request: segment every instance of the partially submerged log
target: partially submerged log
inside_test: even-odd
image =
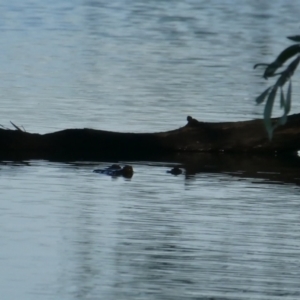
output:
[[[200,122],[189,116],[187,119],[188,123],[183,127],[172,131],[152,133],[123,133],[89,129],[68,129],[52,133],[40,134],[24,132],[17,126],[16,130],[0,129],[0,159],[48,159],[71,160],[89,160],[130,159],[137,160],[142,159],[147,160],[167,154],[197,152],[204,152],[215,153],[219,152],[236,153],[272,153],[277,152],[291,153],[300,150],[300,114],[296,114],[289,117],[286,125],[280,127],[275,131],[272,141],[269,140],[262,120],[255,120],[236,122],[222,122],[216,123]],[[276,122],[277,118],[272,120]]]

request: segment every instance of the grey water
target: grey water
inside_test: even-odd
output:
[[[300,189],[299,162],[298,158],[201,156],[180,157],[158,162],[148,161],[118,162],[132,165],[135,172],[132,178],[114,178],[92,172],[97,168],[104,168],[114,162],[61,162],[37,160],[0,162],[0,283],[1,299],[11,300],[60,299],[215,299],[300,299]],[[253,70],[253,65],[259,62],[271,62],[279,52],[290,44],[285,36],[299,34],[300,5],[297,1],[177,0],[72,1],[2,0],[0,4],[0,124],[11,128],[10,121],[30,132],[46,133],[67,128],[90,128],[130,132],[147,132],[171,130],[185,125],[187,115],[209,122],[245,120],[262,117],[263,106],[255,106],[254,98],[272,83],[261,78],[262,70]],[[293,112],[300,112],[300,93],[299,74],[293,82]],[[183,174],[175,176],[166,172],[174,165],[182,166]],[[277,104],[273,115],[282,114]]]

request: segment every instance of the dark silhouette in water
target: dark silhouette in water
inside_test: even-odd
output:
[[[126,178],[130,178],[132,177],[134,172],[132,166],[126,165],[125,165],[122,169],[120,165],[114,164],[104,169],[97,169],[92,172],[104,174],[114,177],[117,177],[122,176]]]
[[[172,169],[167,171],[167,173],[169,173],[177,176],[178,175],[182,174],[182,170],[177,166],[176,166]]]

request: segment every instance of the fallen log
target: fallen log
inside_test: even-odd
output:
[[[162,155],[178,153],[201,152],[215,153],[219,152],[236,153],[291,153],[300,150],[300,114],[289,116],[286,124],[276,129],[272,141],[269,140],[262,120],[255,120],[235,122],[221,122],[217,123],[201,122],[188,116],[186,125],[175,130],[165,132],[147,133],[123,133],[89,129],[68,129],[46,134],[28,133],[15,126],[15,130],[7,129],[0,129],[0,159],[47,159],[70,160],[106,160],[113,159],[122,160],[126,159],[141,160],[153,159]],[[276,123],[277,118],[271,120]]]

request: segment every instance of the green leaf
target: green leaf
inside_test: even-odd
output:
[[[285,109],[285,113],[288,114],[290,112],[291,106],[292,88],[292,84],[291,80],[290,80],[287,92],[286,101]]]
[[[284,71],[280,73],[281,75],[278,79],[275,85],[279,87],[285,86],[283,85],[291,78],[295,71],[298,66],[298,65],[300,61],[300,56],[297,57],[297,58],[292,61]]]
[[[276,72],[278,68],[282,67],[283,64],[288,60],[299,53],[300,53],[300,46],[298,43],[287,48],[281,52],[278,56],[275,61],[268,65],[263,75],[264,78],[267,79],[270,77],[277,75],[277,74],[274,73]],[[258,64],[254,67],[261,65],[264,65],[262,64]]]
[[[298,66],[300,60],[300,56],[298,54],[298,56],[295,60],[291,62],[287,69],[293,74]]]
[[[280,108],[284,108],[285,106],[285,102],[284,93],[282,88],[280,88],[281,92],[280,103]]]
[[[269,92],[271,88],[272,87],[270,87],[266,89],[261,95],[257,97],[255,101],[256,101],[257,104],[262,104],[260,103],[264,102],[265,99],[269,93]]]
[[[294,56],[300,52],[300,46],[298,43],[287,48],[280,53],[276,59],[276,61],[282,65],[288,60],[292,57]]]
[[[290,81],[287,93],[286,102],[284,99],[284,95],[282,89],[281,90],[281,99],[283,98],[284,103],[282,107],[284,107],[284,112],[282,116],[278,121],[276,125],[276,127],[280,125],[282,125],[286,124],[287,120],[288,113],[290,112],[291,106],[291,102],[292,86],[291,81]]]
[[[300,35],[295,35],[297,36],[288,36],[287,38],[291,40],[296,42],[300,42]]]
[[[263,78],[268,79],[268,77],[270,77],[274,76],[274,75],[278,68],[279,68],[283,65],[276,60],[275,61],[268,65],[268,66],[265,71],[263,75]]]
[[[276,96],[277,90],[277,86],[275,85],[272,89],[268,97],[267,102],[265,106],[264,113],[264,121],[266,129],[268,133],[269,138],[271,141],[272,137],[274,128],[272,126],[271,116],[274,102]]]
[[[281,92],[280,101],[280,108],[283,108],[284,110],[284,112],[282,116],[278,121],[275,127],[277,128],[280,125],[284,125],[286,123],[287,117],[285,110],[286,112],[286,104],[283,90],[284,89],[280,88]]]
[[[285,112],[282,117],[279,119],[277,124],[276,125],[277,128],[279,125],[285,125],[287,120],[287,116]]]

